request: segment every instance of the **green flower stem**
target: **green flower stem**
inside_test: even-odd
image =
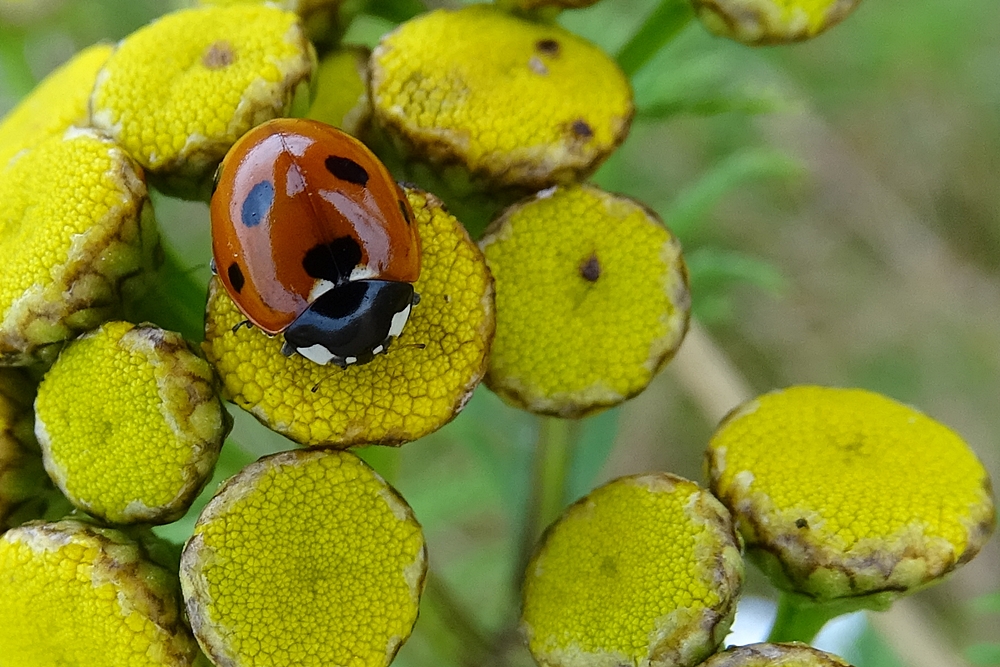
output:
[[[811,642],[827,622],[841,614],[842,610],[835,605],[829,605],[813,601],[798,595],[782,591],[779,598],[777,616],[767,641],[772,642],[784,642],[797,641],[807,643]]]
[[[539,425],[539,435],[535,450],[533,484],[516,574],[518,581],[517,591],[520,587],[520,579],[529,560],[540,535],[560,514],[564,506],[567,483],[574,447],[572,431],[576,421],[553,417],[541,417]]]
[[[621,48],[617,55],[618,63],[627,76],[631,77],[636,73],[686,26],[695,15],[690,0],[662,0],[629,41]]]
[[[470,665],[483,664],[490,661],[492,645],[484,632],[473,623],[474,614],[457,600],[447,583],[432,571],[428,571],[425,587],[421,602],[420,623],[417,627],[419,634],[433,646],[436,661],[449,664]]]

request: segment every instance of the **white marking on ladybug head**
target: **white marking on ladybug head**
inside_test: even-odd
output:
[[[373,349],[372,352],[373,355],[376,355],[380,353],[384,350],[384,346],[383,345],[379,345]]]
[[[348,280],[350,282],[373,279],[377,277],[377,273],[374,269],[364,265],[359,265],[352,270]]]
[[[388,334],[389,337],[398,337],[401,333],[408,319],[412,307],[409,303],[404,309],[398,312],[393,316]]]
[[[334,359],[335,355],[326,348],[320,344],[316,344],[309,347],[300,347],[295,350],[302,356],[320,365],[325,365]]]
[[[358,361],[357,357],[345,357],[344,360],[345,364],[349,365],[354,364]]]
[[[332,281],[320,279],[315,281],[313,286],[309,293],[307,301],[311,303],[327,292],[333,289],[336,285]]]

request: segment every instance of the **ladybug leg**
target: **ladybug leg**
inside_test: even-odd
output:
[[[253,325],[251,321],[247,319],[240,322],[235,325],[232,329],[232,333],[236,333],[240,328],[245,326],[248,329],[252,329]]]
[[[419,294],[415,292],[414,291],[413,296],[411,303],[412,306],[415,306],[420,303],[421,299]]]

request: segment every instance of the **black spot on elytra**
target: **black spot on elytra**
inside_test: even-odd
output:
[[[554,39],[543,39],[536,42],[535,47],[538,52],[544,55],[553,57],[559,54],[560,47],[558,42]]]
[[[602,270],[598,258],[593,253],[580,265],[579,270],[580,276],[587,281],[592,283],[597,281],[600,278]]]
[[[267,216],[273,204],[275,191],[273,184],[267,180],[259,182],[253,186],[241,205],[241,223],[247,227],[254,227],[262,222]]]
[[[798,518],[795,523],[796,527],[801,529],[808,528],[808,521],[804,518]]]
[[[593,130],[587,122],[581,119],[572,122],[571,129],[575,136],[584,139],[590,139],[593,135]]]
[[[345,236],[326,244],[318,244],[308,251],[303,259],[302,266],[310,277],[330,281],[337,285],[347,281],[354,268],[360,264],[362,256],[361,248],[354,238]]]
[[[245,278],[241,269],[235,261],[227,268],[227,274],[229,281],[236,293],[240,293],[245,283]]]
[[[398,201],[400,210],[407,225],[409,225],[412,223],[406,204],[401,200]]]
[[[368,172],[358,163],[348,158],[330,155],[326,160],[325,165],[328,171],[338,179],[364,187],[367,183],[369,178]]]

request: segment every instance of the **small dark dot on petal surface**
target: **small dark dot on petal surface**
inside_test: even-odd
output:
[[[236,59],[236,55],[230,43],[224,40],[220,40],[211,44],[205,52],[202,58],[202,62],[208,69],[213,70],[222,69],[234,63]]]
[[[808,528],[808,521],[804,518],[798,518],[795,523],[796,527],[801,529],[806,528]]]
[[[560,47],[558,42],[554,39],[544,39],[537,41],[535,47],[538,52],[544,55],[553,57],[559,54]]]
[[[589,124],[583,120],[580,119],[573,122],[571,127],[573,132],[577,137],[584,138],[589,138],[593,136],[593,131]]]
[[[601,274],[601,267],[597,257],[593,254],[581,264],[579,270],[580,276],[587,281],[592,283],[597,281]]]

